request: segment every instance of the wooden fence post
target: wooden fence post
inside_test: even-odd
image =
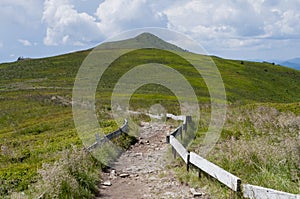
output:
[[[202,173],[201,169],[198,169],[198,178],[201,178],[202,177]]]
[[[100,142],[100,137],[98,133],[96,135],[95,133],[97,143],[99,144]]]
[[[182,132],[183,126],[181,126],[182,127],[179,129],[181,141],[183,139]]]
[[[187,158],[187,172],[189,172],[190,166],[190,151],[188,151]]]
[[[192,121],[192,117],[190,116],[186,116],[186,123],[190,123]]]
[[[237,182],[237,190],[236,190],[240,195],[242,191],[241,186],[242,183],[240,179],[238,179]]]
[[[174,158],[175,160],[176,158],[176,151],[172,145],[172,150]]]
[[[166,142],[169,143],[170,143],[170,135],[167,135],[166,138]]]

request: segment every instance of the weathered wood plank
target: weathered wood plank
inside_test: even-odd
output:
[[[120,132],[122,131],[118,130],[116,131],[115,131],[109,134],[105,135],[106,138],[110,140],[114,138],[120,134],[122,133]]]
[[[179,133],[182,133],[182,129],[181,131],[182,125],[181,125],[175,129],[170,135],[174,136],[175,137],[176,137],[181,134]]]
[[[191,152],[190,155],[190,163],[194,165],[211,176],[219,181],[231,189],[235,191],[240,191],[240,185],[241,181],[240,178],[237,177],[218,166],[214,164],[203,158],[195,153]]]
[[[128,132],[128,122],[125,118],[123,126],[119,129],[106,135],[102,138],[100,138],[99,134],[96,134],[96,142],[90,146],[86,148],[89,152],[90,151],[96,148],[100,145],[108,140],[110,140],[114,138],[119,136],[122,132]]]
[[[297,195],[271,189],[258,186],[256,186],[248,184],[243,184],[243,195],[245,198],[256,199],[300,199],[300,194]]]
[[[184,147],[174,136],[170,135],[170,143],[179,155],[184,161],[186,164],[187,162],[188,152]]]
[[[172,118],[174,120],[180,120],[184,122],[186,121],[186,116],[182,115],[176,116],[172,114],[167,113],[166,116],[168,118]]]

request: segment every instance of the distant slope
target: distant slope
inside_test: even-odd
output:
[[[285,66],[299,70],[300,70],[300,58],[296,58],[292,59],[282,62],[281,65]]]
[[[220,71],[225,85],[228,100],[231,102],[241,101],[254,102],[300,102],[300,71],[296,71],[285,67],[264,63],[245,61],[228,60],[216,57],[212,57]],[[88,50],[49,58],[25,60],[12,63],[0,64],[0,90],[4,90],[16,88],[25,89],[35,88],[35,89],[47,87],[50,88],[62,88],[71,90],[73,86],[76,74],[82,62],[90,51]],[[158,63],[168,64],[186,76],[195,90],[199,98],[206,99],[205,102],[209,101],[209,95],[204,82],[200,77],[196,70],[184,60],[182,60],[178,57],[174,58],[174,54],[163,50],[142,49],[128,54],[133,56],[124,56],[119,58],[105,73],[102,79],[105,83],[100,83],[100,88],[106,92],[107,98],[114,85],[123,74],[135,65],[157,62]],[[123,47],[130,43],[139,43],[145,46],[155,47],[167,50],[185,51],[180,48],[172,44],[168,43],[153,35],[148,33],[144,33],[134,38],[122,41],[113,42],[102,44],[112,47]],[[202,55],[192,54],[191,52],[190,56],[196,59],[202,59]],[[146,88],[142,93],[149,93]],[[152,92],[156,89],[150,89]],[[104,94],[101,91],[99,95]],[[165,95],[169,95],[168,91]]]

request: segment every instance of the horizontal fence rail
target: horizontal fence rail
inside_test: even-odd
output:
[[[232,190],[242,195],[246,198],[253,199],[300,199],[300,194],[293,194],[262,187],[248,184],[243,184],[240,178],[232,174],[202,157],[193,152],[190,152],[175,138],[180,135],[182,140],[182,129],[186,132],[188,124],[192,121],[191,116],[176,116],[172,114],[166,114],[166,117],[174,120],[178,120],[183,121],[183,124],[181,125],[169,134],[166,139],[168,143],[172,146],[172,150],[174,154],[174,157],[176,157],[176,152],[180,156],[187,165],[187,171],[189,171],[189,165],[193,165],[199,169],[199,172],[204,172],[210,176],[216,179],[220,182],[225,185]]]
[[[172,115],[174,114],[168,114],[167,112],[166,117],[169,118],[170,118],[174,120],[178,120],[183,121],[184,124],[186,120],[186,116],[182,115],[178,116]]]
[[[169,140],[170,140],[169,142],[179,155],[184,161],[186,163],[188,163],[188,154],[189,154],[187,150],[185,148],[174,136],[170,135]]]
[[[90,151],[101,145],[103,143],[109,141],[107,140],[111,140],[119,136],[123,133],[127,133],[128,131],[129,125],[128,127],[128,122],[125,118],[123,126],[117,130],[106,135],[105,134],[103,138],[100,138],[99,134],[94,135],[96,136],[96,142],[90,146],[86,148],[89,152]]]
[[[190,161],[189,163],[193,164],[195,166],[212,177],[216,179],[234,191],[239,192],[241,189],[241,182],[240,178],[237,177],[218,166],[212,163],[193,152],[191,152],[190,155]]]
[[[245,198],[262,199],[300,199],[300,195],[299,194],[297,195],[271,189],[258,186],[256,186],[248,184],[243,184],[243,195]]]

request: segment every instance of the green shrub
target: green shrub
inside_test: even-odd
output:
[[[57,198],[62,199],[69,199],[93,198],[99,191],[97,185],[98,185],[100,168],[96,160],[92,158],[90,154],[84,150],[74,147],[71,149],[63,151],[61,155],[61,159],[52,164],[43,164],[42,168],[37,171],[42,178],[36,183],[34,190],[29,190],[33,193],[30,193],[31,196],[37,196],[42,195],[42,198],[47,199]]]

